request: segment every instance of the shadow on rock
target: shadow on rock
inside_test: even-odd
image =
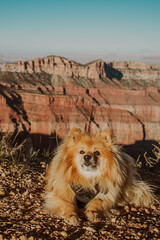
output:
[[[123,74],[118,70],[112,67],[112,63],[106,64],[105,62],[105,65],[104,65],[107,78],[111,79],[111,81],[114,77],[115,78],[119,80],[121,80],[123,76]]]

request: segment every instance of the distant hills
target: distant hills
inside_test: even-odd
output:
[[[108,62],[111,61],[138,61],[147,63],[151,65],[156,64],[160,65],[160,54],[153,54],[149,53],[141,54],[116,54],[108,53],[110,54],[100,53],[65,53],[61,52],[63,53],[58,53],[55,55],[65,56],[65,57],[84,64],[85,63],[92,61],[94,59],[101,59]],[[1,68],[3,64],[9,63],[21,60],[27,61],[27,60],[38,57],[39,58],[40,58],[46,55],[52,55],[52,53],[28,53],[18,54],[12,53],[14,54],[0,54],[0,68]]]

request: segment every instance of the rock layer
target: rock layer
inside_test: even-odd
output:
[[[92,79],[96,79],[100,77],[102,78],[106,77],[104,64],[106,64],[101,60],[100,60],[90,63],[86,65],[82,65],[75,62],[67,59],[65,58],[54,56],[50,56],[45,58],[40,58],[25,62],[21,61],[15,63],[9,64],[7,64],[2,67],[2,71],[18,72],[34,74],[32,73],[39,73],[44,72],[46,73],[64,77],[80,77]]]
[[[6,64],[2,67],[1,71],[5,72],[7,71],[12,72],[16,72],[27,73],[31,74],[44,72],[55,76],[70,77],[79,77],[91,79],[105,78],[110,77],[110,78],[123,79],[127,80],[131,78],[137,80],[148,80],[153,81],[160,80],[160,65],[153,65],[151,66],[145,63],[137,62],[114,62],[106,63],[102,60],[97,60],[87,64],[83,65],[71,60],[62,57],[54,56],[49,56],[44,58],[39,58],[28,61],[20,61],[10,64]]]
[[[160,66],[151,66],[146,64],[134,62],[106,63],[99,60],[86,65],[82,65],[61,57],[47,57],[43,59],[37,59],[26,62],[20,62],[4,66],[0,75],[0,126],[2,130],[7,132],[16,130],[27,132],[35,136],[33,139],[35,144],[40,145],[40,142],[36,142],[37,140],[36,136],[52,136],[49,141],[53,141],[55,134],[60,138],[67,134],[70,128],[77,127],[94,132],[100,128],[109,127],[119,143],[124,144],[133,144],[137,141],[159,140],[160,136]],[[43,141],[40,137],[37,141]]]

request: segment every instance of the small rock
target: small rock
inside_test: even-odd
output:
[[[158,228],[154,228],[154,232],[159,233],[159,229]]]
[[[136,212],[138,210],[136,208],[132,207],[131,210],[132,212]]]
[[[113,223],[117,222],[116,221],[116,218],[112,218],[111,221]]]
[[[57,231],[53,231],[55,232],[50,233],[50,239],[54,239],[56,238],[54,237],[59,235],[59,232]]]
[[[150,211],[147,209],[145,209],[145,213],[148,214],[150,214]]]
[[[99,232],[103,235],[107,233],[107,231],[106,230],[102,230]]]
[[[26,190],[23,194],[23,196],[27,196],[28,194],[28,190]]]
[[[96,230],[94,228],[85,226],[82,228],[84,229],[91,232],[96,232]]]
[[[20,208],[18,209],[24,210],[26,208],[22,205],[18,207]]]
[[[137,233],[138,236],[142,236],[142,233],[140,232]]]
[[[123,226],[119,225],[115,227],[117,227],[117,229],[121,229],[122,227]]]
[[[27,239],[29,240],[34,240],[34,237],[32,236]]]
[[[130,236],[125,236],[126,239],[130,239]]]
[[[126,212],[129,212],[129,208],[130,207],[126,206],[124,208]]]
[[[12,236],[11,240],[15,240],[18,239],[14,236]]]
[[[62,230],[61,234],[63,237],[67,237],[68,236],[67,232],[63,231]]]
[[[6,177],[6,174],[5,173],[1,173],[2,178],[3,177]]]
[[[28,201],[25,203],[26,206],[30,206],[32,203]]]
[[[143,228],[147,228],[148,226],[145,224],[143,224]]]
[[[45,162],[40,162],[41,165],[45,165]]]
[[[36,225],[36,227],[38,230],[42,228],[41,227],[40,225]]]
[[[12,196],[15,196],[15,193],[12,191],[11,190],[9,194]]]
[[[0,190],[0,196],[5,196],[5,192],[2,190]]]
[[[21,235],[19,239],[22,240],[27,240],[27,237],[23,235],[22,236]]]
[[[15,211],[15,214],[20,215],[22,215],[24,213],[19,209]]]
[[[30,193],[29,196],[32,200],[33,196],[32,193],[31,195]]]
[[[32,220],[31,219],[30,223],[36,225],[40,224],[39,223],[38,221]]]

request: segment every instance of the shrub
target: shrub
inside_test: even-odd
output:
[[[152,147],[153,145],[152,154],[154,156],[148,156],[147,150],[144,154],[143,157],[145,161],[145,166],[148,168],[152,168],[156,166],[160,163],[160,142],[157,142],[157,145],[153,144]],[[137,167],[142,168],[142,161],[140,159],[140,154],[137,160]]]

